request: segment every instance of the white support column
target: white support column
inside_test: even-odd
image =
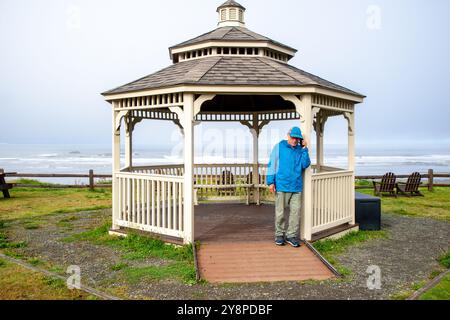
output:
[[[325,125],[327,118],[323,114],[319,114],[316,121],[315,125],[316,137],[316,149],[317,147],[316,158],[317,166],[320,173],[321,168],[324,164],[324,131]]]
[[[302,204],[301,223],[301,238],[308,241],[312,240],[312,168],[310,167],[304,171],[303,182]],[[286,95],[282,97],[286,100],[291,101],[295,106],[297,111],[301,117],[301,124],[300,124],[303,135],[310,148],[311,145],[311,137],[312,133],[313,117],[312,97],[310,94],[306,94],[301,97],[301,100],[294,95]]]
[[[195,120],[197,115],[201,110],[202,103],[213,99],[216,95],[201,95],[195,100],[194,94],[190,93],[183,93],[183,110],[179,107],[172,107],[168,110],[177,114],[179,119],[178,123],[184,137],[184,215],[184,240],[185,244],[194,243],[195,239],[194,192],[194,128],[196,124]]]
[[[194,155],[194,96],[193,94],[184,94],[184,113],[183,111],[184,118],[183,122],[184,132],[184,230],[185,236],[184,241],[186,244],[190,243],[194,243],[194,192],[193,177]]]
[[[252,121],[241,121],[241,124],[248,127],[252,135],[253,146],[252,153],[253,151],[252,180],[254,185],[259,185],[259,136],[263,127],[269,124],[270,122],[269,120],[259,121],[257,113],[254,113]],[[260,205],[261,201],[260,200],[260,189],[255,186],[253,194],[254,198],[253,199],[253,203]]]
[[[112,230],[118,230],[119,228],[116,221],[119,220],[120,215],[119,208],[119,197],[118,182],[116,177],[116,173],[120,170],[120,121],[121,113],[114,111],[115,103],[113,101],[112,122],[112,146],[113,168],[112,177],[113,175],[112,184],[112,203],[112,209],[113,213],[112,220]]]
[[[347,119],[348,123],[348,170],[355,171],[355,126],[354,113],[345,113],[344,116]]]
[[[129,116],[124,120],[126,121],[125,140],[125,167],[131,169],[133,164],[133,139],[132,139],[134,127],[133,125],[131,116]]]
[[[355,114],[352,112],[345,112],[344,115],[348,122],[348,170],[353,172],[352,183],[352,189],[353,199],[351,203],[351,207],[352,213],[351,211],[352,220],[351,224],[353,225],[356,223],[355,218],[355,203],[354,199],[355,181]]]
[[[253,114],[253,126],[251,130],[252,137],[253,143],[253,170],[252,174],[253,174],[252,180],[254,185],[259,185],[259,139],[260,129],[259,125],[258,114]],[[258,205],[260,205],[260,191],[259,187],[254,187],[254,202]]]

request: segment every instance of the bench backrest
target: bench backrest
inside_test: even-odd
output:
[[[394,173],[390,172],[386,174],[382,177],[380,188],[380,192],[389,192],[394,191],[396,183],[396,177]]]
[[[232,172],[230,171],[223,171],[221,177],[219,181],[219,185],[231,185],[235,184],[234,176]]]
[[[411,175],[410,175],[408,179],[405,187],[405,191],[408,192],[418,191],[421,181],[421,174],[417,172],[416,172]]]
[[[251,171],[246,177],[246,183],[249,184],[253,184],[253,172]],[[262,181],[262,177],[260,173],[258,176],[258,184],[261,184],[263,180]]]

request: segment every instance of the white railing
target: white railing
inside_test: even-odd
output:
[[[165,235],[183,238],[183,192],[184,168],[182,164],[161,166],[135,167],[131,169],[125,169],[117,174],[119,193],[119,207],[120,217],[116,225]],[[275,197],[268,191],[267,180],[267,165],[259,164],[259,181],[255,183],[253,177],[254,164],[196,164],[194,168],[194,188],[197,200],[246,200],[248,204],[252,195],[257,203],[261,201],[273,201]],[[341,169],[323,166],[312,166],[312,233],[317,233],[344,224],[352,222],[354,218],[354,172]]]
[[[339,168],[327,166],[322,165],[322,166],[313,165],[312,167],[313,171],[313,174],[319,173],[334,172],[338,172],[345,171],[347,170]]]
[[[128,168],[123,170],[122,172],[138,173],[149,174],[163,175],[176,176],[183,176],[184,174],[184,165],[156,165],[154,166],[133,166],[131,170]]]
[[[312,179],[312,208],[312,233],[316,233],[322,231],[347,223],[352,222],[354,214],[354,175],[353,171],[339,171],[333,172],[313,174]]]
[[[253,187],[252,176],[253,164],[199,164],[194,166],[194,188],[199,191],[197,193],[199,199],[233,199],[242,198],[248,196],[250,191],[249,188]]]
[[[249,188],[253,187],[252,176],[253,168],[253,164],[196,164],[194,167],[194,187],[197,191],[198,198],[203,199],[215,200],[222,199],[242,199],[248,196],[250,191]],[[152,166],[133,167],[132,169],[125,169],[121,172],[128,172],[136,174],[151,174],[177,176],[183,176],[184,172],[184,165],[158,165]]]
[[[133,173],[119,172],[114,176],[117,180],[118,190],[118,208],[119,216],[116,224],[121,227],[129,228],[180,238],[184,238],[183,189],[183,176],[172,176],[138,173]]]
[[[258,164],[259,180],[256,184],[253,180],[253,164],[194,164],[194,187],[197,192],[198,199],[203,200],[227,200],[245,199],[248,201],[251,193],[258,191],[260,200],[274,200],[268,191],[267,180],[267,174],[268,164]],[[176,176],[183,176],[184,172],[184,166],[182,165],[161,165],[134,167],[131,169],[125,169],[121,172],[127,172],[139,174],[150,174]],[[312,165],[313,174],[331,172],[341,172],[345,170],[327,166],[316,167],[318,166]]]

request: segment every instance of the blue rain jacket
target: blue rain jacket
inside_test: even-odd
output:
[[[271,154],[267,175],[267,184],[270,185],[275,184],[277,192],[296,193],[303,192],[303,179],[302,175],[303,171],[311,165],[308,148],[303,148],[300,146],[292,147],[285,139],[275,146]]]

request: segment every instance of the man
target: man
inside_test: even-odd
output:
[[[287,138],[275,146],[271,154],[267,176],[267,182],[270,187],[270,192],[276,194],[275,213],[275,244],[281,246],[287,243],[294,247],[300,247],[300,221],[301,195],[303,191],[303,181],[302,174],[311,164],[307,142],[303,137],[300,128],[295,127],[290,130]],[[291,211],[287,220],[285,216],[285,209],[289,205]],[[289,226],[286,225],[288,219]]]

